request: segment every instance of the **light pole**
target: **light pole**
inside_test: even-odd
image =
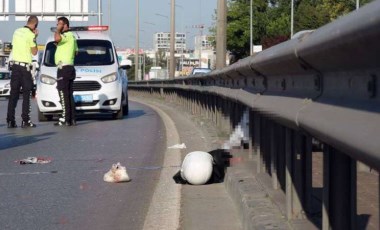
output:
[[[174,78],[175,76],[175,0],[171,0],[171,23],[170,42],[170,65],[169,74],[169,78]]]
[[[218,0],[217,11],[217,28],[216,49],[216,69],[221,69],[226,66],[226,29],[227,25],[226,20],[226,11],[227,7],[226,4],[226,0]]]
[[[292,38],[294,33],[293,29],[294,31],[294,0],[291,0],[291,32],[290,36],[291,35],[290,37]]]
[[[98,0],[98,25],[102,25],[102,14],[101,16],[102,12],[102,1],[100,0]]]
[[[108,8],[109,24],[108,22],[109,26],[108,24],[109,28],[109,32],[111,36],[111,0],[108,0],[109,5]]]
[[[181,50],[181,57],[180,64],[181,68],[180,66],[180,71],[182,71],[183,67],[183,57],[185,42],[184,44],[184,39],[183,37],[179,38],[182,40],[180,40],[181,44],[180,42],[181,48],[180,46]],[[180,27],[183,32],[183,7],[181,5],[175,4],[174,3],[175,7],[177,7],[181,8],[182,12],[181,13],[181,25]],[[172,3],[167,3],[170,4]]]
[[[138,81],[139,74],[139,0],[136,0],[136,33],[135,50],[135,81]]]
[[[252,0],[250,0],[250,54],[252,57],[253,53],[253,24],[252,26],[253,22],[252,24],[253,15],[253,11]]]
[[[360,6],[359,0],[356,0],[356,10],[358,10]]]

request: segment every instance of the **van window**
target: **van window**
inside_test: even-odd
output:
[[[78,48],[78,52],[74,60],[74,66],[89,66],[110,65],[115,62],[114,57],[112,45],[111,41],[103,40],[77,40]],[[51,42],[46,45],[45,52],[44,65],[52,67],[55,66],[54,57],[56,49],[56,45],[55,42]]]

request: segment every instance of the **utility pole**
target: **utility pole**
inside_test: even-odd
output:
[[[291,31],[290,38],[292,38],[294,33],[294,0],[291,0]]]
[[[100,0],[98,0],[98,25],[102,25],[102,1]]]
[[[253,9],[252,0],[250,0],[250,56],[254,55],[253,54],[253,21],[252,23],[253,17]]]
[[[227,21],[226,23],[227,7],[226,0],[218,0],[217,11],[217,28],[216,49],[216,69],[220,69],[225,67],[226,65],[226,41],[227,43],[226,37],[226,33]]]
[[[139,0],[136,0],[136,33],[135,50],[135,81],[138,81],[139,73]]]
[[[173,79],[175,76],[175,69],[176,65],[175,56],[175,18],[175,0],[171,0],[171,24],[170,43],[170,63],[169,74],[169,78]]]
[[[111,31],[111,0],[108,0],[108,15],[109,13],[108,17],[109,15],[109,19],[108,22],[109,20],[108,24],[109,28],[109,32],[110,36],[112,36]]]

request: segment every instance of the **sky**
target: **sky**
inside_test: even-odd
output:
[[[135,48],[136,22],[136,0],[102,0],[102,12],[103,10],[102,24],[106,25],[110,25],[110,31],[111,37],[118,48]],[[176,8],[176,31],[186,33],[187,37],[187,48],[194,48],[194,36],[200,35],[200,29],[195,26],[204,24],[203,34],[208,34],[210,26],[214,24],[215,9],[217,8],[217,0],[175,0]],[[153,34],[157,32],[170,32],[170,6],[171,0],[139,0],[140,15],[139,46],[143,49],[149,49],[153,48]],[[11,41],[14,30],[25,25],[25,22],[14,20],[14,16],[10,16],[10,21],[0,21],[0,40],[5,41]],[[52,22],[40,21],[38,28],[39,30],[39,35],[37,40],[39,44],[44,44],[50,34],[50,27],[55,26],[57,22]],[[97,25],[98,21],[98,16],[90,16],[88,22],[71,22],[69,26]],[[98,12],[97,8],[98,0],[89,0],[89,12],[93,11]],[[14,12],[14,0],[10,0],[10,12]]]

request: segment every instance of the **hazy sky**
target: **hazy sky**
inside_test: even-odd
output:
[[[117,46],[124,48],[135,48],[136,0],[102,0],[102,4],[103,16],[102,20],[103,24],[111,26],[111,36]],[[210,26],[215,23],[213,18],[215,10],[217,7],[217,0],[175,0],[176,6],[176,32],[187,32],[187,45],[192,48],[194,45],[194,36],[200,33],[199,29],[193,27],[204,23],[205,27],[203,34],[207,34]],[[171,0],[139,0],[140,14],[140,48],[148,49],[153,47],[153,33],[158,32],[170,32],[170,4]],[[10,41],[14,30],[25,25],[25,22],[15,21],[12,15],[9,21],[0,21],[0,40],[6,41]],[[44,44],[48,36],[51,34],[50,27],[55,26],[56,22],[47,22],[43,21],[38,24],[40,33],[38,40],[38,44]],[[91,15],[88,22],[71,22],[71,26],[90,25],[95,25],[99,22],[97,17]],[[89,11],[97,11],[98,0],[89,0]],[[14,0],[10,0],[10,10],[14,13]],[[109,14],[109,4],[111,4],[111,14]],[[111,17],[111,23],[108,22]]]

